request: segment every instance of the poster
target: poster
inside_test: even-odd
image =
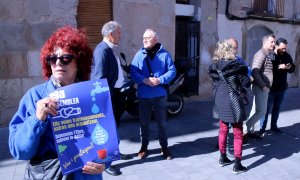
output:
[[[77,83],[60,88],[50,94],[49,96],[59,100],[58,105],[58,115],[51,118],[51,125],[54,136],[55,144],[63,174],[65,175],[80,169],[89,161],[102,163],[104,162],[118,160],[119,158],[119,153],[118,140],[109,89],[106,79],[102,79],[98,80],[94,80]]]

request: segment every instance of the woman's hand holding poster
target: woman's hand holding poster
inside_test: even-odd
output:
[[[56,148],[63,174],[68,174],[76,170],[80,169],[89,161],[102,163],[119,159],[119,154],[118,139],[116,131],[116,127],[112,107],[110,94],[106,78],[77,83],[60,88],[50,94],[49,96],[59,100],[58,104],[59,107],[57,116],[51,117],[51,126],[53,131]]]

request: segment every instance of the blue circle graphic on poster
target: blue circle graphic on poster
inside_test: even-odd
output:
[[[99,124],[97,124],[94,129],[92,133],[92,139],[93,143],[98,145],[102,145],[106,143],[108,139],[108,134],[106,130]]]

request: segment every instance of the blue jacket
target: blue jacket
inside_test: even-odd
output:
[[[13,117],[9,125],[9,148],[12,155],[15,159],[24,160],[29,160],[33,158],[38,158],[42,159],[50,155],[48,154],[56,155],[56,150],[53,136],[50,123],[48,117],[45,122],[38,120],[36,116],[36,102],[41,99],[48,97],[49,93],[55,90],[55,88],[51,80],[31,88],[22,98],[20,102],[19,107],[16,113]],[[96,175],[91,175],[83,174],[81,170],[80,170],[73,173],[73,179],[93,179],[102,180],[102,174]]]
[[[96,47],[93,53],[93,55],[94,63],[92,68],[91,79],[98,79],[107,78],[107,79],[110,89],[113,89],[116,82],[118,78],[118,68],[117,59],[116,59],[112,49],[108,46],[106,42],[102,41]]]
[[[161,45],[152,61],[148,58],[147,53],[145,48],[141,48],[136,54],[131,64],[131,71],[130,73],[132,78],[138,85],[138,98],[153,98],[157,97],[166,96],[167,92],[165,88],[161,85],[153,87],[147,85],[143,83],[143,80],[150,77],[150,71],[147,65],[146,61],[147,57],[155,78],[156,77],[160,79],[161,84],[168,84],[176,75],[176,69],[171,56],[165,49],[163,49]]]
[[[248,72],[247,74],[250,78],[252,76],[252,72],[251,67],[247,65],[247,64],[241,57],[237,56],[236,55],[236,60],[242,64],[247,66],[248,68]]]

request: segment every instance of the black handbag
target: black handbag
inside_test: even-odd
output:
[[[240,99],[243,104],[244,105],[248,105],[249,103],[249,101],[247,95],[244,93],[240,93],[238,94]]]
[[[60,167],[60,163],[58,158],[54,158],[56,159],[49,159],[41,161],[28,161],[25,171],[24,178],[24,180],[66,180],[70,180],[72,179],[70,175],[66,176],[64,176],[62,175],[62,171]]]

